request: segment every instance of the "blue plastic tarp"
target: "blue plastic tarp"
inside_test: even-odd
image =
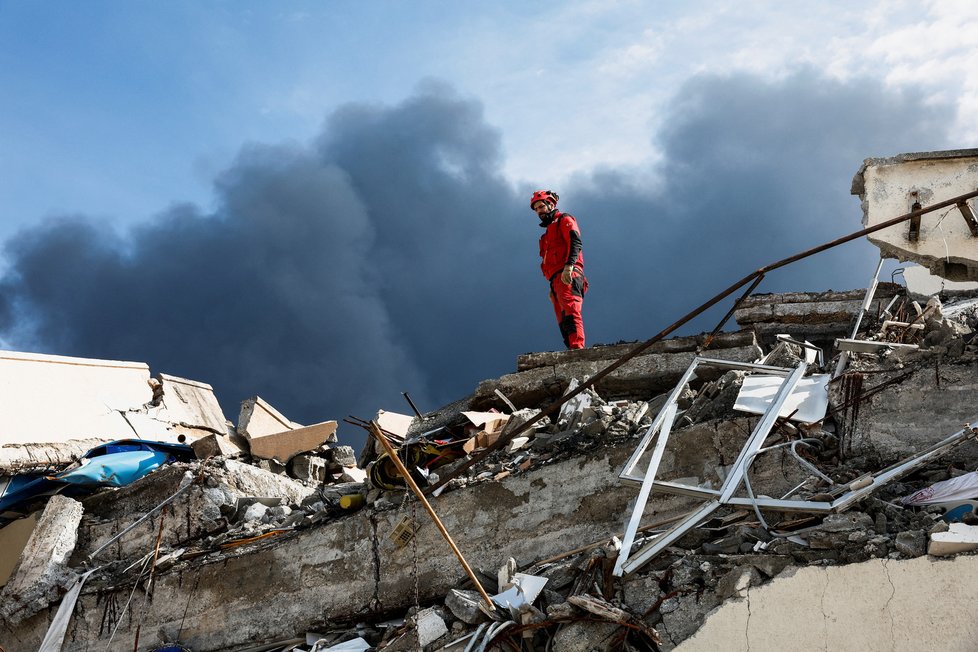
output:
[[[104,486],[121,487],[131,483],[163,465],[175,461],[188,461],[195,458],[191,447],[186,445],[142,440],[120,440],[96,447],[87,452],[76,466],[53,475],[25,474],[10,478],[0,497],[0,527],[36,509],[38,503],[50,495],[61,493],[68,495],[84,495]]]
[[[80,467],[51,476],[52,479],[67,483],[88,486],[103,486],[122,487],[144,476],[172,459],[167,452],[138,450],[111,453],[81,460]]]

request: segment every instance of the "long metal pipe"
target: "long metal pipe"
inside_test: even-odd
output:
[[[529,430],[539,420],[554,413],[564,404],[661,340],[759,276],[763,276],[772,271],[864,236],[901,223],[915,217],[966,201],[978,196],[978,189],[926,207],[921,208],[892,219],[839,238],[762,267],[746,276],[704,303],[646,341],[638,345],[620,358],[582,383],[574,390],[562,396],[513,431],[501,437],[433,485],[425,489],[424,494],[430,494],[467,470],[493,452],[509,444],[511,440]]]
[[[491,612],[494,608],[492,601],[479,581],[440,519],[404,465],[376,422],[372,421],[370,425],[372,433],[377,440],[381,443],[408,485],[422,503],[440,532],[456,556],[465,571],[477,589],[485,604],[485,608]]]

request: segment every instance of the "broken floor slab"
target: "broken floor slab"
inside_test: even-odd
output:
[[[517,357],[517,371],[520,372],[543,367],[550,367],[560,364],[589,361],[593,362],[610,361],[623,356],[635,348],[640,343],[635,342],[626,344],[600,345],[576,350],[527,353]],[[660,353],[674,353],[695,352],[707,342],[708,334],[694,335],[665,339],[655,343],[646,350],[645,354]],[[749,331],[739,331],[728,333],[719,333],[710,344],[709,350],[747,347],[755,345],[754,335]]]
[[[236,442],[229,437],[212,433],[206,436],[192,442],[191,446],[199,459],[203,459],[220,456],[229,457],[239,456],[249,451],[238,446]]]
[[[493,406],[506,408],[494,391],[498,390],[519,407],[530,407],[558,398],[573,379],[587,379],[605,368],[635,346],[617,345],[612,347],[596,347],[592,349],[551,353],[536,359],[532,364],[548,361],[544,366],[530,366],[531,362],[524,362],[525,370],[480,383],[471,402],[473,409],[486,409]],[[647,398],[672,389],[695,356],[695,350],[689,347],[691,338],[686,338],[682,351],[643,354],[635,357],[597,383],[594,390],[605,399],[628,398]],[[758,358],[763,354],[750,332],[721,339],[708,349],[709,356],[720,359],[749,362]],[[701,380],[712,380],[709,369]]]
[[[978,149],[909,153],[887,158],[870,158],[865,160],[853,179],[852,192],[860,197],[864,213],[863,226],[870,227],[910,212],[918,207],[926,207],[975,190],[978,186]],[[974,199],[946,210],[931,212],[866,236],[885,256],[918,263],[939,276],[954,281],[978,281],[978,224],[974,216]]]
[[[835,338],[848,336],[865,300],[865,290],[805,293],[755,294],[744,299],[733,315],[740,328],[755,330],[760,335],[763,345],[774,346],[778,334],[787,334],[797,339],[808,339],[823,346]],[[874,314],[882,311],[893,297],[903,293],[903,288],[899,284],[882,282],[878,284],[870,309]]]
[[[264,459],[277,460],[283,464],[297,454],[310,451],[327,442],[333,443],[337,441],[336,433],[337,425],[336,421],[328,421],[306,426],[291,421],[262,398],[256,396],[242,402],[237,428],[237,432],[249,442],[251,455]]]
[[[674,649],[678,652],[692,652],[721,649],[735,651],[779,650],[860,652],[869,650],[910,652],[922,649],[970,650],[978,636],[978,625],[970,608],[961,608],[978,600],[978,557],[962,556],[948,561],[936,561],[925,557],[909,560],[879,559],[845,566],[807,567],[783,574],[763,586],[748,588],[746,598],[728,601],[710,615],[697,633]],[[665,636],[669,636],[668,626],[659,630]]]

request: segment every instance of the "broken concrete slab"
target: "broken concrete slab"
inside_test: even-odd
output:
[[[349,446],[333,446],[327,451],[326,458],[331,462],[336,465],[344,467],[353,467],[357,465],[356,454],[353,448]]]
[[[865,160],[853,179],[852,194],[858,194],[862,203],[864,227],[871,227],[914,210],[915,205],[925,207],[975,190],[978,186],[978,149],[909,153],[887,158],[870,158]],[[866,237],[881,250],[882,256],[918,263],[939,276],[954,281],[978,281],[978,224],[974,223],[974,200],[961,206],[922,215],[916,223],[912,220],[883,229]]]
[[[973,281],[963,282],[950,281],[940,276],[933,274],[925,267],[918,265],[907,265],[903,270],[902,274],[907,286],[908,295],[913,299],[920,300],[925,300],[931,297],[940,295],[944,297],[967,296],[973,296],[978,289],[978,282]]]
[[[350,483],[364,483],[367,479],[367,472],[364,470],[354,466],[347,466],[338,474],[333,474],[337,482]]]
[[[599,345],[579,350],[527,353],[517,357],[517,372],[575,362],[598,362],[620,358],[638,346],[639,341],[625,344]],[[675,337],[657,342],[646,350],[645,354],[660,353],[664,354],[675,353],[694,352],[706,343],[708,334],[700,334],[693,336]],[[713,339],[708,350],[747,347],[755,344],[754,334],[747,330],[720,333]]]
[[[315,489],[283,476],[264,471],[254,466],[233,460],[224,460],[219,464],[212,462],[207,466],[205,487],[195,484],[168,506],[167,525],[163,531],[162,544],[174,546],[183,541],[201,537],[220,527],[226,518],[235,512],[240,499],[255,497],[275,497],[283,503],[297,505],[315,493]],[[78,529],[78,541],[72,561],[80,561],[107,542],[180,489],[188,470],[186,465],[174,464],[162,468],[126,487],[110,492],[98,493],[84,498],[85,515]],[[159,515],[145,521],[107,549],[98,559],[124,558],[128,551],[153,548],[159,529]]]
[[[249,442],[251,455],[261,458],[286,462],[297,454],[313,450],[326,443],[336,441],[337,421],[327,421],[321,423],[294,429],[258,435],[246,431],[245,435]]]
[[[285,430],[291,430],[302,426],[290,420],[258,395],[242,401],[237,427],[237,432],[247,438],[279,433]]]
[[[422,648],[432,643],[448,633],[446,624],[437,607],[432,607],[418,612],[415,617],[416,630],[419,644]]]
[[[479,608],[482,601],[480,594],[476,591],[451,589],[446,596],[445,601],[446,608],[459,620],[468,624],[475,625],[489,620],[489,617]]]
[[[464,411],[461,413],[473,426],[481,428],[488,434],[501,433],[505,425],[509,418],[509,415],[496,412],[486,412]]]
[[[158,418],[191,428],[205,430],[224,435],[229,432],[229,425],[210,384],[161,373],[158,376],[162,391],[162,408]]]
[[[212,433],[194,441],[190,444],[199,459],[203,459],[220,456],[229,457],[239,456],[246,453],[247,451],[238,446],[227,436]]]
[[[480,383],[472,399],[472,405],[478,409],[502,405],[494,390],[499,390],[521,409],[559,398],[573,378],[584,379],[591,377],[619,358],[623,348],[631,350],[635,346],[618,345],[609,347],[551,353],[537,360],[552,360],[554,364],[534,367]],[[594,389],[603,399],[630,398],[647,398],[671,389],[683,374],[696,354],[690,349],[685,351],[644,354],[634,358],[604,378]],[[707,350],[706,355],[718,359],[750,362],[760,357],[763,353],[750,332],[722,340]],[[702,380],[709,380],[722,374],[705,368]],[[735,344],[726,348],[720,348],[719,344]]]
[[[119,439],[136,438],[175,443],[196,439],[210,432],[227,433],[227,426],[210,386],[203,383],[161,374],[161,380],[150,378],[148,366],[143,363],[0,351],[0,391],[4,397],[0,412],[0,471],[19,473],[64,465],[96,446]]]
[[[77,531],[83,512],[82,504],[75,500],[56,494],[50,498],[20,557],[16,567],[0,593],[0,619],[9,625],[15,625],[44,609],[68,590],[75,579],[75,573],[68,567],[68,561],[75,548],[78,536]]]
[[[761,576],[758,570],[752,566],[738,566],[730,571],[719,580],[716,589],[716,596],[722,600],[726,600],[732,597],[739,598],[746,597],[749,588],[761,584]]]
[[[288,466],[292,477],[308,482],[319,483],[325,483],[327,476],[327,461],[321,457],[313,455],[302,454],[298,454],[291,459]]]
[[[107,442],[101,438],[87,438],[56,443],[24,444],[0,445],[0,473],[14,475],[56,468],[67,465],[80,458],[88,451]]]
[[[378,411],[375,419],[380,427],[387,433],[403,439],[407,436],[415,417],[414,416],[402,414],[381,409]]]
[[[895,549],[906,557],[919,557],[923,555],[927,552],[927,545],[926,534],[921,530],[916,530],[912,531],[906,531],[898,533],[895,539]]]
[[[594,622],[582,620],[569,623],[560,629],[554,638],[554,649],[564,652],[612,652],[619,648],[616,635],[620,629],[620,625],[604,622]]]
[[[865,298],[865,290],[815,292],[812,293],[755,294],[744,299],[734,314],[735,321],[743,328],[753,330],[759,334],[764,345],[771,347],[775,345],[778,334],[786,334],[797,339],[808,339],[819,345],[840,337],[847,337],[851,333],[852,325],[862,309]],[[878,312],[882,311],[893,297],[903,293],[902,285],[884,282],[878,284],[870,310]]]
[[[962,523],[951,523],[947,531],[943,532],[936,532],[930,535],[930,543],[927,549],[927,554],[934,556],[946,556],[978,550],[978,526],[973,526]]]

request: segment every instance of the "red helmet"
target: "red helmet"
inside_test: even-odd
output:
[[[531,210],[534,204],[539,201],[545,201],[550,203],[555,207],[559,198],[557,194],[549,190],[539,190],[534,192],[531,198],[530,204]]]

